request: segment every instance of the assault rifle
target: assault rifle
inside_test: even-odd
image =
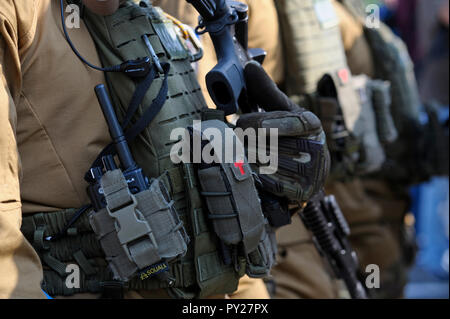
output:
[[[324,192],[322,191],[308,202],[307,206],[300,212],[300,216],[306,226],[313,234],[318,249],[329,262],[336,276],[344,281],[352,298],[357,299],[367,299],[367,293],[362,285],[359,277],[358,260],[356,254],[352,249],[348,239],[350,233],[350,229],[333,195],[325,196]]]
[[[248,49],[248,5],[237,1],[223,0],[186,0],[191,3],[200,14],[199,25],[196,29],[196,33],[200,35],[208,32],[213,42],[217,57],[218,63],[206,76],[206,82],[208,91],[217,108],[224,111],[226,115],[234,114],[238,111],[240,107],[252,107],[247,105],[246,86],[244,75],[244,67],[247,62],[253,60],[262,63],[266,55],[265,51],[261,49]]]

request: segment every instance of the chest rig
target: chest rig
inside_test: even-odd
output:
[[[351,0],[340,0],[347,10],[363,25],[365,38],[369,44],[376,67],[376,78],[390,82],[390,96],[392,103],[390,110],[394,125],[398,132],[398,139],[386,147],[387,160],[383,168],[384,177],[396,184],[406,185],[421,182],[429,179],[434,174],[441,175],[439,160],[433,159],[434,154],[443,154],[442,150],[437,151],[432,147],[441,143],[439,130],[422,125],[421,111],[425,111],[432,117],[433,111],[426,107],[422,106],[414,70],[414,66],[405,43],[382,22],[378,28],[370,28],[365,24],[366,14],[361,1]]]
[[[167,191],[174,209],[189,238],[185,254],[168,263],[168,270],[164,281],[151,274],[159,271],[163,265],[125,283],[116,280],[116,274],[112,272],[105,257],[105,248],[93,232],[87,206],[82,210],[71,209],[52,213],[38,214],[24,218],[22,230],[38,252],[44,264],[44,278],[43,289],[51,295],[70,295],[86,292],[98,293],[108,289],[152,290],[166,289],[170,296],[176,298],[199,298],[212,295],[230,293],[236,290],[240,278],[245,274],[256,277],[267,275],[273,263],[274,252],[264,248],[271,245],[262,222],[258,223],[258,235],[252,249],[244,253],[234,250],[229,262],[224,262],[221,237],[215,223],[213,228],[208,217],[214,214],[205,207],[202,193],[207,193],[198,181],[197,171],[193,164],[183,163],[176,166],[170,158],[171,148],[177,142],[169,139],[173,129],[191,127],[193,120],[224,120],[223,115],[219,116],[213,111],[208,111],[193,69],[191,65],[192,56],[176,33],[176,29],[159,8],[154,8],[145,0],[138,5],[130,1],[122,5],[115,14],[102,18],[85,10],[84,20],[93,38],[103,66],[123,66],[126,61],[134,61],[138,63],[128,63],[125,72],[115,72],[105,73],[116,114],[124,129],[132,155],[147,177],[159,180]],[[239,186],[230,185],[231,175],[223,180],[225,187],[220,196],[230,197],[230,213],[236,219],[236,207],[240,206],[233,197]],[[81,268],[79,287],[67,286],[67,264],[76,264]],[[150,70],[141,70],[143,57],[151,58]],[[107,146],[92,167],[96,167],[102,155],[111,154],[111,146]],[[141,72],[145,75],[136,77],[130,76],[126,72]],[[247,190],[252,181],[251,174],[246,175]],[[88,181],[95,175],[92,170],[85,176]],[[232,184],[243,187],[240,180],[235,180]],[[214,206],[208,200],[208,208]],[[246,243],[245,233],[241,241]],[[102,180],[103,188],[106,182]]]

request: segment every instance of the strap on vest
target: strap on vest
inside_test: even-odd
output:
[[[125,132],[125,137],[128,143],[132,142],[153,120],[164,106],[168,92],[168,76],[170,69],[170,63],[162,63],[163,72],[164,79],[160,90],[157,96],[138,121]],[[138,107],[142,102],[147,92],[156,76],[155,64],[153,64],[149,73],[138,85],[126,113],[125,119],[121,125],[124,129],[130,122]],[[102,160],[103,157],[109,155],[115,155],[116,151],[113,142],[104,148],[90,167],[92,168],[101,166]],[[89,174],[90,170],[85,175],[85,181],[90,181],[91,179]]]

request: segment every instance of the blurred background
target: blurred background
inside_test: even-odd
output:
[[[376,4],[380,6],[380,18],[398,35],[405,41],[414,63],[422,101],[432,101],[440,106],[440,120],[448,125],[449,117],[449,0],[394,0],[374,1],[366,0],[366,4]],[[435,177],[429,182],[412,187],[411,192],[413,200],[412,207],[415,218],[416,231],[419,248],[415,266],[409,274],[410,280],[405,293],[407,298],[449,298],[449,178]]]

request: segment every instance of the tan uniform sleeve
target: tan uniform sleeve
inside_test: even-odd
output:
[[[271,299],[268,291],[263,280],[255,278],[251,278],[246,275],[240,279],[237,291],[229,295],[229,299]]]
[[[283,48],[280,32],[278,17],[276,9],[273,0],[246,0],[249,6],[249,48],[263,48],[267,53],[263,66],[266,71],[275,83],[280,84],[284,78],[284,64],[282,48]]]
[[[4,15],[12,10],[6,10],[8,5],[15,6],[9,1],[0,3],[0,298],[46,298],[39,285],[42,279],[42,269],[40,261],[35,251],[20,231],[21,221],[21,208],[19,184],[19,160],[15,134],[16,120],[15,101],[20,91],[20,83],[19,40],[16,26]]]

